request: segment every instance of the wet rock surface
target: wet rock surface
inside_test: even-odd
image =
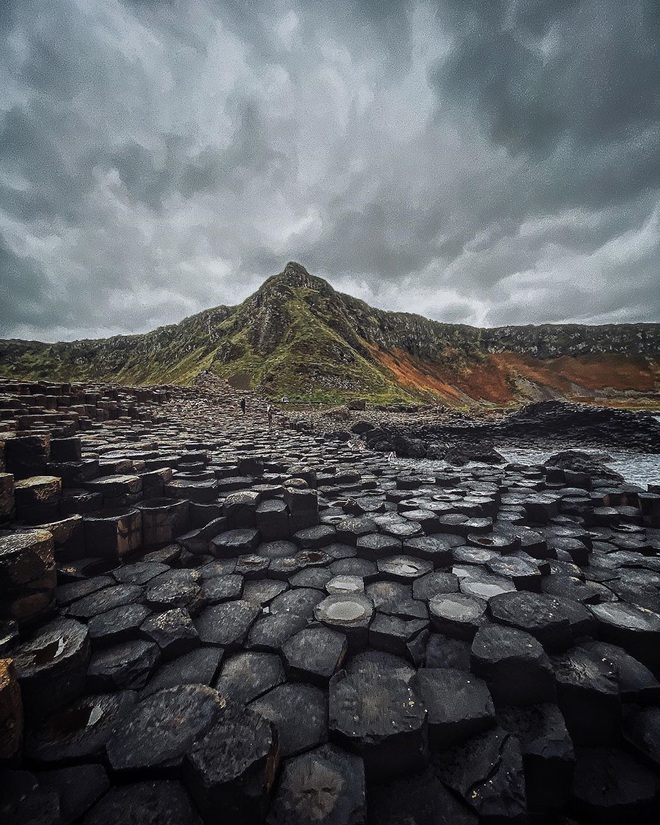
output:
[[[352,441],[268,425],[262,401],[249,395],[246,417],[222,386],[211,400],[195,391],[56,386],[61,396],[83,401],[51,419],[37,416],[26,432],[6,416],[6,472],[0,473],[0,736],[0,817],[16,823],[299,823],[413,825],[490,822],[660,822],[660,511],[651,492],[624,483],[591,454],[560,454],[542,467],[502,463],[491,447],[464,433],[451,471],[406,468]],[[514,422],[489,427],[491,445],[512,426],[532,439],[565,425],[578,430],[578,412],[549,406],[523,411]],[[580,432],[627,438],[634,431],[627,416],[593,414]],[[430,431],[396,443],[424,455],[424,438],[455,448],[460,434],[444,438]],[[476,456],[490,462],[480,467],[461,463]]]

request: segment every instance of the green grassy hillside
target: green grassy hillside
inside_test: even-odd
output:
[[[59,380],[105,380],[131,384],[192,383],[198,374],[207,369],[241,388],[257,388],[275,398],[332,403],[361,397],[377,403],[431,400],[449,404],[488,403],[503,405],[544,398],[575,398],[622,403],[656,403],[660,378],[660,324],[594,326],[552,325],[484,329],[440,323],[413,314],[378,311],[362,301],[336,292],[327,282],[308,273],[302,266],[289,262],[282,273],[267,280],[258,291],[237,307],[218,307],[146,334],[52,344],[12,340],[0,342],[0,377]]]

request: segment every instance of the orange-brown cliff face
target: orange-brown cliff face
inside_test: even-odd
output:
[[[385,312],[334,290],[327,282],[308,273],[300,264],[288,263],[283,272],[267,280],[258,291],[237,307],[218,307],[148,334],[59,344],[15,341],[0,342],[0,377],[117,380],[126,383],[189,383],[206,368],[242,387],[257,388],[274,397],[287,396],[293,400],[335,402],[361,396],[376,402],[423,400],[453,405],[488,403],[500,406],[553,398],[631,405],[660,405],[660,324],[587,325],[546,325],[485,329],[436,322],[414,314]]]

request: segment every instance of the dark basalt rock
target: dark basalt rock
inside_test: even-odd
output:
[[[111,576],[98,576],[90,578],[82,579],[64,584],[58,586],[55,592],[58,604],[62,606],[66,606],[93,593],[100,591],[104,588],[115,585],[115,579]]]
[[[546,702],[555,702],[556,692],[552,665],[539,642],[529,634],[515,628],[490,624],[486,624],[477,631],[472,645],[471,658],[472,672],[486,680],[495,704],[531,705]]]
[[[91,658],[87,674],[87,684],[89,689],[96,692],[128,689],[139,690],[143,687],[160,659],[160,653],[157,644],[144,640],[136,640],[122,643],[96,651]]]
[[[243,593],[244,581],[242,576],[234,574],[215,576],[204,580],[201,590],[201,596],[205,604],[210,605],[214,605],[226,601],[240,599]]]
[[[417,559],[409,556],[397,555],[381,559],[377,561],[378,570],[383,578],[405,583],[412,582],[428,574],[433,570],[433,566],[429,561]]]
[[[143,637],[156,643],[160,649],[161,655],[164,659],[171,659],[190,651],[200,644],[199,636],[188,611],[184,609],[178,608],[148,618],[141,626],[140,630]]]
[[[156,562],[137,562],[114,570],[112,574],[118,583],[129,584],[145,585],[157,576],[169,571],[168,565]]]
[[[281,612],[276,615],[264,616],[256,621],[249,632],[246,645],[249,649],[274,652],[278,652],[284,642],[291,636],[306,627],[309,620],[304,616],[294,613]]]
[[[135,603],[141,600],[143,593],[143,588],[138,585],[130,584],[120,584],[104,588],[98,592],[94,592],[72,603],[67,609],[67,616],[88,621],[95,616],[99,615],[117,607]]]
[[[262,557],[255,553],[238,556],[234,570],[235,574],[239,575],[247,579],[260,579],[266,576],[272,560]]]
[[[2,821],[16,825],[62,825],[59,794],[56,789],[46,783],[42,783],[32,774],[23,770],[9,770],[0,775],[0,815]]]
[[[656,707],[649,707],[640,709],[630,709],[626,714],[624,725],[624,738],[640,755],[658,768],[660,767],[660,709]]]
[[[289,580],[290,585],[295,588],[312,588],[320,590],[324,590],[327,583],[333,578],[333,574],[329,569],[322,567],[308,567],[293,575]]]
[[[210,549],[211,553],[219,558],[231,558],[253,552],[259,544],[261,537],[258,530],[251,528],[244,528],[225,531],[211,540],[210,545]]]
[[[431,536],[423,536],[408,538],[403,541],[403,552],[414,557],[425,559],[432,562],[436,568],[449,564],[452,558],[451,551],[453,547],[461,545],[463,542],[461,536],[446,534],[438,534]]]
[[[369,625],[373,617],[374,611],[372,602],[362,594],[339,594],[329,596],[321,601],[314,610],[315,619],[330,628],[341,632],[346,636],[350,649],[354,651],[365,646],[367,642]]]
[[[562,655],[553,657],[558,697],[558,703],[573,741],[579,745],[605,745],[615,743],[620,739],[621,727],[621,710],[615,666],[608,659],[580,648],[576,648]]]
[[[333,740],[363,757],[367,778],[383,778],[400,776],[421,769],[428,759],[427,713],[424,706],[406,681],[391,674],[388,670],[375,668],[369,672],[351,673],[340,672],[330,681],[329,714],[329,730]]]
[[[660,615],[644,608],[622,602],[593,605],[591,609],[596,618],[600,637],[605,641],[621,646],[632,656],[648,667],[656,678],[660,678]]]
[[[30,640],[19,646],[13,654],[15,668],[19,681],[27,724],[36,724],[56,710],[66,706],[83,692],[90,653],[90,645],[87,626],[71,619],[60,618],[52,621],[33,634]]]
[[[659,808],[658,795],[659,785],[657,775],[648,768],[623,751],[615,748],[585,748],[576,750],[577,759],[572,788],[572,801],[577,813],[599,823],[653,823],[657,818]]]
[[[9,430],[36,427],[54,430],[66,443],[38,472],[54,476],[18,484],[6,473],[0,437],[0,521],[18,513],[33,520],[45,490],[49,529],[3,534],[4,611],[10,618],[0,630],[0,651],[10,657],[23,650],[27,633],[54,614],[79,616],[93,645],[93,660],[72,670],[89,679],[81,690],[104,684],[114,694],[80,698],[39,725],[27,704],[25,744],[21,751],[20,689],[9,665],[0,668],[1,718],[12,766],[41,770],[22,784],[42,807],[25,798],[13,819],[79,824],[92,815],[103,822],[235,822],[407,825],[590,821],[655,824],[658,818],[657,778],[660,774],[660,682],[660,486],[647,491],[615,481],[605,468],[569,458],[547,466],[512,465],[441,471],[431,465],[410,468],[321,434],[267,426],[257,397],[249,394],[246,416],[236,415],[235,392],[207,373],[199,382],[215,394],[211,409],[198,388],[108,388],[12,382],[0,389],[0,414]],[[451,425],[391,426],[405,440],[421,434],[426,455],[439,455],[460,441],[478,452],[485,438],[500,444],[519,431],[523,446],[549,426],[557,443],[578,431],[587,444],[597,418],[607,438],[630,442],[638,417],[549,404],[481,426],[447,410]],[[647,418],[640,449],[657,440],[660,424]],[[280,740],[286,758],[277,787],[275,742]],[[580,779],[571,787],[574,758],[571,732],[577,742]],[[38,704],[47,707],[52,685],[45,678]],[[197,800],[181,785],[164,782],[185,775]],[[104,490],[104,494],[81,493],[70,484]],[[157,413],[153,399],[175,401]],[[84,512],[88,547],[79,542]],[[587,430],[578,427],[582,414],[592,421]],[[603,741],[607,750],[579,750]],[[126,785],[150,777],[158,784]],[[42,416],[26,410],[45,404]]]
[[[468,640],[452,639],[437,633],[431,633],[427,642],[425,657],[425,666],[431,668],[447,668],[470,671],[470,660],[471,644]]]
[[[487,601],[499,595],[516,592],[516,588],[511,579],[501,577],[488,574],[485,569],[474,564],[466,575],[459,576],[460,580],[459,586],[461,593]],[[456,572],[456,565],[453,571]],[[466,566],[465,571],[469,570]]]
[[[96,804],[83,820],[83,825],[113,825],[124,821],[141,825],[201,825],[201,820],[185,790],[178,781],[154,781],[130,784],[114,788]]]
[[[377,561],[382,558],[390,556],[400,551],[402,547],[402,542],[400,538],[384,533],[371,533],[359,537],[356,542],[356,548],[359,556],[372,561]]]
[[[93,617],[88,624],[89,635],[92,643],[95,648],[106,646],[136,639],[140,637],[140,627],[147,617],[151,615],[149,608],[139,603],[135,603],[118,607]]]
[[[277,739],[272,723],[254,711],[239,707],[229,707],[220,722],[195,743],[186,755],[183,767],[184,782],[206,822],[215,821],[220,810],[226,820],[237,825],[249,825],[262,821],[267,810],[270,795],[278,769],[280,757]]]
[[[276,728],[283,758],[292,756],[326,742],[328,737],[328,700],[327,693],[312,685],[285,683],[273,689],[250,704],[250,708],[273,722]]]
[[[471,736],[493,726],[495,722],[495,713],[493,703],[485,682],[478,678],[464,671],[446,668],[440,669],[426,668],[418,671],[409,683],[422,701],[427,710],[430,741],[433,748],[442,750],[464,741]]]
[[[533,810],[559,810],[565,806],[569,796],[575,761],[574,749],[561,712],[555,704],[540,704],[532,707],[499,707],[496,718],[500,725],[518,739],[522,753],[528,806]]]
[[[312,618],[316,606],[323,600],[324,596],[322,592],[312,588],[294,588],[280,594],[271,601],[269,606],[271,614],[276,615],[282,613],[291,613],[308,618]]]
[[[366,582],[377,579],[377,568],[375,563],[366,559],[349,557],[338,560],[334,562],[330,565],[330,569],[333,575],[352,575],[362,577]]]
[[[241,595],[243,599],[261,606],[266,605],[279,595],[287,590],[288,586],[286,582],[269,579],[246,581]]]
[[[471,738],[466,742],[441,753],[434,758],[433,767],[436,775],[468,804],[480,818],[479,822],[525,822],[527,810],[523,766],[518,740],[499,727]]]
[[[311,550],[322,548],[336,541],[336,532],[334,527],[323,524],[300,530],[292,536],[292,540],[302,548]]]
[[[364,676],[370,679],[379,679],[385,672],[408,683],[415,673],[415,669],[408,661],[389,653],[373,650],[367,650],[350,657],[345,664],[345,672],[350,676]]]
[[[40,773],[38,778],[41,785],[47,785],[55,789],[59,796],[60,818],[62,825],[68,825],[80,819],[109,788],[110,784],[106,771],[102,765],[80,765]]]
[[[56,581],[56,573],[53,553],[54,544],[52,534],[45,530],[31,530],[15,533],[0,531],[0,617],[16,620],[22,627],[28,628],[45,615],[52,605]]]
[[[542,580],[540,571],[537,565],[512,556],[494,559],[486,562],[486,567],[489,572],[497,576],[505,577],[511,580],[515,586],[517,590],[524,590],[540,592],[542,585]]]
[[[383,614],[395,616],[406,619],[421,619],[425,621],[428,619],[428,611],[425,604],[412,598],[412,587],[408,584],[393,581],[381,580],[368,585],[364,593],[373,603],[377,611]]]
[[[202,591],[198,583],[182,577],[167,576],[167,578],[159,577],[153,580],[147,588],[144,599],[145,603],[155,611],[166,611],[178,608],[186,608],[191,615],[197,615],[204,606]]]
[[[288,677],[292,679],[310,682],[323,687],[342,665],[348,649],[347,639],[344,634],[322,627],[316,627],[302,630],[289,638],[282,646],[281,650]]]
[[[432,626],[440,633],[453,638],[469,640],[473,639],[478,629],[485,621],[486,601],[461,593],[436,595],[429,602],[429,613]]]
[[[187,684],[201,684],[210,686],[218,669],[222,655],[222,649],[213,647],[207,647],[194,650],[162,665],[141,691],[140,698],[144,698],[160,690]]]
[[[579,645],[593,657],[610,662],[614,667],[615,677],[618,683],[619,693],[622,701],[636,702],[640,704],[657,703],[660,699],[660,683],[647,668],[619,647],[605,642],[591,641],[584,641]]]
[[[269,825],[306,825],[311,822],[321,825],[366,825],[365,779],[363,762],[359,757],[328,744],[284,761],[281,779],[267,821]]]
[[[200,640],[204,644],[210,644],[217,645],[229,650],[236,649],[242,645],[250,629],[260,612],[260,608],[253,603],[243,600],[235,600],[226,602],[207,608],[196,620],[195,624]]]
[[[137,701],[135,692],[126,692],[87,696],[55,714],[26,738],[26,755],[36,762],[63,764],[75,761],[96,760],[103,751],[105,745],[116,729],[122,725],[124,720]]]
[[[375,825],[453,825],[478,825],[479,821],[477,815],[458,799],[435,774],[433,767],[430,766],[417,775],[370,786],[368,793],[369,822]]]
[[[410,659],[414,664],[419,665],[423,661],[428,633],[428,619],[404,618],[377,612],[369,627],[369,642],[372,647],[392,654]]]
[[[569,619],[551,597],[544,594],[521,592],[513,592],[494,596],[489,600],[488,611],[493,620],[499,623],[526,631],[536,638],[548,650],[561,650],[566,648],[572,643],[572,637]]]
[[[277,686],[285,682],[286,676],[280,657],[273,654],[247,651],[238,653],[225,661],[219,675],[214,684],[219,693],[231,703],[238,705],[245,705]]]
[[[458,578],[452,573],[442,573],[437,570],[432,573],[428,573],[413,582],[413,598],[421,601],[428,602],[435,596],[447,595],[447,593],[458,593]]]
[[[123,722],[106,744],[106,752],[109,765],[113,771],[124,773],[132,771],[160,771],[180,767],[184,755],[196,741],[221,720],[227,703],[218,692],[207,686],[193,684],[162,690],[140,701],[125,718]]]
[[[463,466],[471,462],[500,465],[505,463],[506,459],[499,453],[495,449],[493,445],[486,442],[474,443],[465,441],[455,445],[450,448],[445,452],[444,457],[445,461],[455,466]]]

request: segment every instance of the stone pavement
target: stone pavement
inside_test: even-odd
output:
[[[432,473],[403,468],[355,441],[287,430],[279,414],[269,430],[263,401],[248,393],[245,417],[237,405],[242,394],[210,379],[205,392],[6,383],[0,396],[3,423],[0,475],[0,820],[18,824],[227,823],[410,824],[500,822],[660,822],[660,495],[595,474],[580,475],[551,465],[487,467]]]

